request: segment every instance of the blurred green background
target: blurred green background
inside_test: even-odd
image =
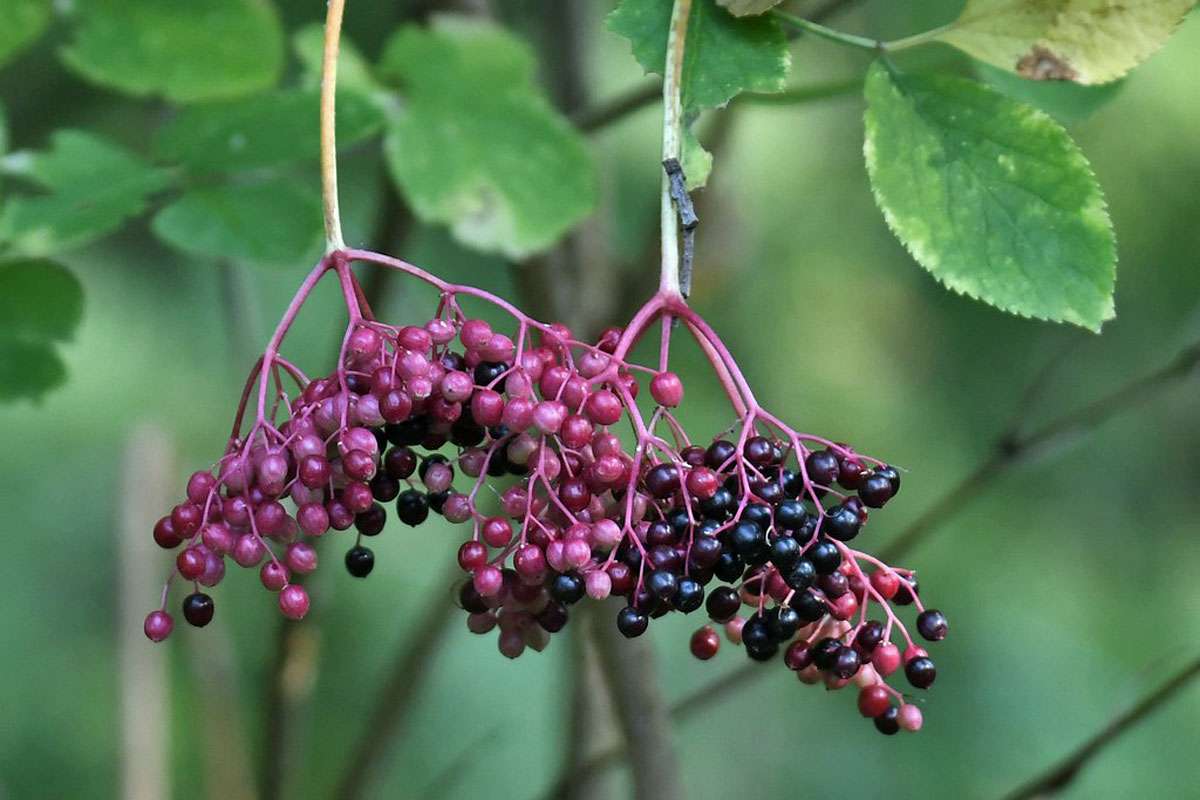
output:
[[[862,102],[854,95],[794,107],[735,102],[702,209],[694,304],[727,340],[765,405],[801,429],[843,441],[908,469],[902,494],[870,525],[864,547],[878,549],[986,457],[1035,375],[1053,362],[1044,390],[1021,421],[1029,429],[1154,369],[1200,335],[1200,113],[1194,77],[1200,70],[1200,21],[1194,14],[1166,49],[1132,74],[1105,104],[1069,124],[1106,190],[1120,245],[1116,317],[1100,335],[1016,318],[948,293],[912,262],[884,225],[869,192],[861,155]],[[131,546],[165,574],[170,557],[154,548],[149,530],[122,532],[121,513],[156,476],[121,475],[131,437],[150,424],[170,439],[172,486],[219,455],[245,372],[309,264],[271,271],[181,256],[165,249],[140,222],[64,259],[86,287],[86,315],[74,341],[63,349],[70,380],[43,402],[0,406],[0,496],[6,545],[0,575],[0,798],[120,797],[123,767],[164,772],[171,797],[253,797],[262,771],[279,616],[253,576],[235,570],[218,589],[216,622],[153,647],[140,638],[142,614],[156,603],[158,577],[132,587],[122,576]],[[939,681],[923,700],[927,726],[917,736],[880,737],[856,715],[852,696],[800,685],[780,665],[675,727],[674,740],[690,797],[994,798],[1052,762],[1200,650],[1200,469],[1196,382],[1176,383],[1038,463],[1014,469],[982,493],[956,498],[965,508],[902,562],[920,569],[923,599],[948,613],[953,635],[936,649]],[[569,629],[544,652],[510,662],[497,654],[494,636],[472,637],[458,615],[415,675],[416,705],[374,768],[370,796],[536,797],[556,780],[570,723],[574,664]],[[391,524],[377,542],[378,566],[369,581],[351,581],[338,564],[346,543],[323,542],[311,617],[291,640],[304,650],[289,678],[285,791],[291,797],[327,797],[362,730],[396,648],[414,648],[413,628],[427,605],[448,591],[443,578],[462,534],[439,522],[414,531]],[[592,136],[603,202],[584,227],[601,241],[587,270],[616,270],[620,285],[651,284],[658,180],[658,109],[651,105]],[[49,132],[68,125],[103,132],[137,150],[168,109],[95,89],[57,66],[55,32],[0,73],[13,149],[43,147]],[[1098,758],[1066,792],[1078,798],[1197,797],[1200,692],[1193,687]],[[414,226],[398,254],[441,274],[519,297],[524,267],[462,249],[442,229]],[[726,644],[713,662],[697,662],[687,651],[695,616],[655,623],[655,671],[668,698],[679,698],[744,663],[744,654]],[[374,245],[388,190],[376,147],[347,154],[342,175],[348,241]],[[589,95],[602,100],[644,80],[622,41],[602,28],[609,3],[582,3]],[[875,0],[837,18],[838,27],[887,37],[952,18],[957,4]],[[332,291],[319,294],[288,342],[306,368],[328,366],[342,320]],[[793,45],[796,85],[860,76],[865,58],[817,40]],[[724,428],[731,418],[697,358],[685,356],[686,420],[697,439]],[[411,7],[351,0],[346,34],[371,57]],[[396,281],[385,286],[387,319],[417,321],[429,316],[428,296]],[[122,724],[131,717],[163,723],[164,760],[125,749]],[[536,41],[542,3],[496,2],[493,9],[521,35]],[[322,3],[280,2],[288,29],[321,19]],[[167,681],[161,705],[152,682],[121,690],[131,659]],[[623,797],[630,783],[624,768],[605,773],[608,791]]]

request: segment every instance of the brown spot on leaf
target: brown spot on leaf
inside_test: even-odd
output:
[[[1060,57],[1048,49],[1040,45],[1035,45],[1031,52],[1021,58],[1016,65],[1016,72],[1023,77],[1034,80],[1077,80],[1078,72]]]

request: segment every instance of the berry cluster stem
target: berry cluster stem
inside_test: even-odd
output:
[[[345,248],[341,226],[337,182],[335,102],[338,53],[345,0],[328,0],[325,28],[320,101],[320,158],[323,210],[327,254]]]
[[[662,161],[680,160],[683,119],[681,96],[681,80],[688,21],[692,0],[675,0],[668,35],[663,85],[663,120]],[[664,172],[661,185],[661,266],[660,293],[680,296],[678,221],[672,198],[670,177]]]

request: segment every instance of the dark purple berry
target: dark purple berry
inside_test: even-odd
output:
[[[946,637],[948,630],[948,622],[945,616],[941,611],[934,609],[927,609],[919,614],[917,618],[917,628],[922,637],[930,641],[941,641]]]
[[[874,725],[879,732],[889,736],[894,735],[899,731],[900,727],[898,719],[899,713],[898,708],[894,706],[889,706],[889,708],[881,714],[873,718]]]
[[[722,586],[715,589],[709,594],[705,604],[710,618],[717,622],[723,623],[728,621],[736,615],[741,606],[741,600],[737,591],[730,586]]]
[[[359,545],[347,551],[345,557],[346,570],[353,576],[359,578],[366,578],[374,568],[374,554],[369,548]]]
[[[936,670],[934,662],[929,657],[918,657],[908,661],[905,667],[905,674],[910,684],[919,689],[926,689],[934,683],[936,676]]]
[[[647,615],[632,607],[627,606],[618,613],[617,620],[617,626],[620,633],[627,638],[634,638],[643,634],[647,629],[649,622]]]
[[[183,615],[188,623],[196,627],[204,627],[212,620],[215,609],[214,603],[211,597],[203,593],[197,592],[188,595],[183,602]]]

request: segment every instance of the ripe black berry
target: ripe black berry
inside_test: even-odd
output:
[[[892,497],[899,493],[901,479],[899,471],[891,466],[885,465],[878,468],[874,471],[876,475],[886,477],[890,483],[892,488]]]
[[[662,600],[671,601],[679,589],[679,584],[674,573],[664,569],[658,569],[651,573],[646,582],[648,588],[655,596]]]
[[[476,385],[485,387],[492,383],[503,375],[508,368],[504,363],[495,362],[482,361],[476,365],[473,376]]]
[[[770,561],[785,574],[800,558],[801,546],[794,538],[780,536],[772,543]]]
[[[557,603],[551,602],[536,616],[536,620],[543,629],[550,633],[556,633],[563,629],[568,620],[568,612],[566,606],[561,603]]]
[[[374,499],[381,502],[389,502],[393,500],[398,496],[400,489],[400,484],[398,480],[390,475],[386,472],[379,472],[369,483]]]
[[[211,597],[203,593],[197,592],[188,595],[183,602],[183,614],[187,622],[196,627],[204,627],[212,620],[215,609],[214,603]]]
[[[832,666],[833,673],[839,677],[844,679],[848,679],[854,676],[858,671],[861,666],[861,659],[857,651],[850,647],[842,646],[837,653]]]
[[[831,486],[837,478],[840,467],[838,457],[831,451],[826,450],[810,453],[805,462],[805,466],[810,482],[826,487]]]
[[[801,592],[813,585],[817,577],[817,573],[813,564],[810,560],[804,558],[796,561],[788,571],[782,574],[785,582],[791,589]]]
[[[421,444],[429,432],[429,422],[426,416],[415,416],[394,425],[386,425],[385,430],[388,440],[395,445],[402,446],[413,446]]]
[[[779,647],[777,643],[773,641],[769,641],[764,645],[760,644],[752,645],[746,645],[747,656],[754,660],[762,662],[771,660],[779,651]]]
[[[466,611],[470,613],[484,613],[489,610],[487,605],[474,586],[473,581],[467,580],[460,586],[459,595],[459,604]]]
[[[763,648],[773,643],[774,639],[771,634],[766,616],[761,614],[755,614],[746,621],[741,632],[743,644],[748,648]]]
[[[826,511],[827,515],[821,528],[828,536],[841,541],[849,541],[858,535],[861,525],[859,517],[853,510],[842,505],[832,506]]]
[[[714,570],[716,577],[725,582],[732,582],[738,580],[742,575],[745,568],[744,562],[734,553],[727,550],[723,550],[715,566]]]
[[[716,440],[709,447],[706,452],[705,461],[705,465],[714,470],[719,469],[731,458],[736,454],[736,446],[731,442],[724,440]]]
[[[421,524],[427,519],[429,512],[428,500],[425,494],[415,489],[407,489],[397,497],[396,505],[398,518],[404,523],[414,527]]]
[[[811,589],[802,592],[798,592],[792,597],[790,604],[805,622],[814,622],[825,616],[827,609],[824,599]]]
[[[820,640],[809,649],[812,661],[819,669],[829,670],[835,665],[838,655],[842,648],[841,643],[835,639],[827,637]]]
[[[794,636],[801,624],[799,613],[787,606],[782,606],[769,611],[767,616],[768,628],[773,639],[778,642],[786,642]]]
[[[722,520],[727,518],[734,504],[734,495],[729,489],[721,487],[712,496],[700,502],[700,510],[707,517]]]
[[[632,607],[627,606],[618,613],[617,620],[617,627],[621,634],[627,638],[634,638],[643,634],[648,627],[649,619],[645,614]]]
[[[583,597],[585,590],[585,583],[579,576],[569,573],[557,575],[553,580],[550,587],[550,594],[555,599],[565,604],[573,604]]]
[[[751,522],[757,525],[764,531],[770,527],[772,519],[772,512],[770,507],[764,504],[758,503],[753,503],[746,506],[742,513],[741,520]]]
[[[384,458],[384,472],[393,479],[402,480],[412,475],[416,467],[417,461],[416,454],[407,446],[396,446],[387,451]]]
[[[892,599],[893,604],[900,606],[907,606],[914,602],[915,596],[919,596],[919,585],[918,580],[915,574],[906,575],[902,575],[899,587],[896,593]]]
[[[941,641],[946,637],[948,630],[948,621],[943,613],[935,609],[927,609],[917,616],[917,628],[922,637],[930,641]]]
[[[776,525],[784,530],[795,532],[802,528],[808,516],[807,510],[799,500],[789,499],[780,503],[775,511],[775,519]]]
[[[869,654],[882,642],[884,633],[884,625],[880,622],[876,620],[870,620],[861,627],[855,637],[855,645],[863,652]]]
[[[747,521],[742,521],[733,527],[730,533],[730,541],[735,552],[740,556],[745,557],[753,554],[765,545],[765,537],[762,530],[757,524]]]
[[[704,601],[704,590],[699,582],[689,577],[685,577],[678,580],[677,589],[673,601],[675,608],[685,614],[691,613],[700,607]]]
[[[858,490],[858,495],[864,504],[873,508],[880,508],[892,497],[893,491],[891,481],[885,476],[876,473],[869,476],[864,480]]]
[[[842,559],[841,554],[836,545],[829,541],[824,539],[817,542],[805,552],[805,556],[813,565],[817,573],[821,575],[831,574],[840,566]]]
[[[730,586],[720,586],[709,594],[705,604],[706,610],[712,620],[723,623],[733,618],[741,606],[741,601],[737,591]]]
[[[375,501],[368,510],[356,515],[354,524],[357,530],[365,536],[373,536],[379,534],[385,526],[387,515],[383,506]]]
[[[700,536],[693,541],[689,557],[690,564],[701,569],[708,569],[715,566],[723,550],[723,546],[716,538]]]
[[[876,728],[880,733],[890,736],[896,734],[900,729],[898,718],[899,712],[896,706],[890,706],[882,715],[874,717],[873,721]]]
[[[926,689],[934,683],[936,676],[936,668],[934,663],[929,657],[919,657],[910,660],[905,666],[905,674],[910,684],[916,688]]]
[[[355,546],[346,552],[345,559],[346,568],[350,575],[359,578],[366,578],[374,568],[374,554],[369,548],[362,546]]]

